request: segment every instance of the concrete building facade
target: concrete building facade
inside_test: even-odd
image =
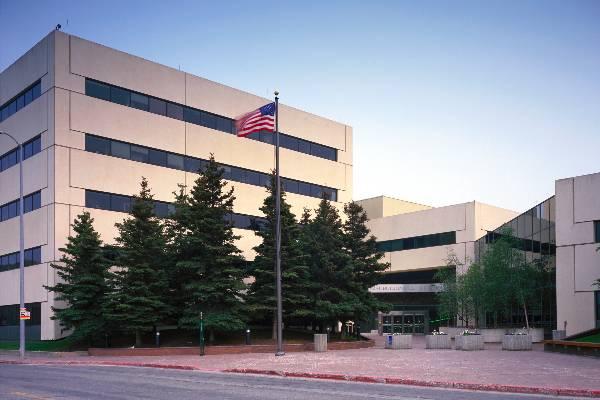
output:
[[[250,261],[258,239],[249,227],[251,221],[261,218],[260,208],[266,195],[265,186],[274,163],[272,134],[255,134],[249,138],[236,138],[232,122],[235,117],[272,101],[67,34],[55,30],[0,74],[0,131],[8,132],[27,145],[24,150],[25,238],[26,283],[25,300],[32,312],[32,320],[28,324],[29,338],[46,340],[59,338],[64,334],[58,324],[50,319],[54,302],[52,294],[43,289],[43,285],[53,285],[58,277],[49,263],[61,259],[60,251],[71,232],[70,223],[83,210],[90,211],[103,241],[112,243],[116,233],[115,223],[125,219],[131,196],[138,192],[141,178],[147,177],[155,197],[157,214],[166,215],[178,184],[191,185],[197,176],[196,172],[211,155],[224,166],[227,181],[235,187],[236,200],[231,221],[237,234],[241,235],[238,245]],[[293,210],[299,216],[304,207],[316,208],[321,196],[326,195],[340,208],[352,198],[352,127],[280,104],[281,158],[281,177]],[[19,178],[15,145],[5,135],[0,135],[0,291],[0,337],[15,337],[17,320],[19,227],[17,206]]]

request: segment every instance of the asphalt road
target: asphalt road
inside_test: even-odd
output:
[[[550,399],[558,397],[477,392],[378,384],[367,384],[344,382],[212,373],[148,368],[91,366],[0,365],[0,400],[49,400],[142,399],[193,400],[210,399],[302,400],[334,398],[351,400],[358,399],[457,399],[464,400],[479,399],[483,400],[500,399],[522,400],[527,399]]]

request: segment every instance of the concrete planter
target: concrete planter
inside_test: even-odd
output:
[[[440,326],[439,328],[439,332],[440,331],[447,333],[450,338],[453,339],[461,332],[466,328],[450,327],[444,326]]]
[[[478,330],[482,335],[485,343],[501,343],[506,332],[506,328],[486,328]]]
[[[412,349],[412,335],[385,335],[385,349]]]
[[[452,349],[450,335],[426,335],[426,349]]]
[[[327,350],[327,334],[314,334],[314,351],[317,352],[326,352]]]
[[[483,335],[457,335],[455,339],[455,349],[458,350],[467,351],[484,350],[484,339]]]
[[[529,334],[525,335],[504,335],[502,342],[502,349],[504,350],[515,351],[532,350],[532,336]]]
[[[529,335],[531,335],[533,344],[534,343],[539,343],[543,341],[544,341],[544,329],[542,328],[530,328],[528,332]]]

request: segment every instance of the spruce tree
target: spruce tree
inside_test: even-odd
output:
[[[354,310],[360,307],[360,300],[355,294],[351,285],[353,274],[351,260],[344,248],[344,240],[341,221],[337,209],[333,207],[329,201],[323,198],[315,212],[315,217],[307,223],[308,215],[306,211],[303,216],[303,230],[302,237],[304,250],[306,254],[314,287],[312,293],[314,318],[317,324],[336,324],[338,320],[343,322],[351,318],[354,314]]]
[[[308,321],[312,315],[309,296],[311,284],[309,270],[300,246],[300,229],[290,206],[286,201],[286,194],[282,186],[281,191],[281,268],[283,317],[285,321]],[[273,327],[273,338],[275,338],[276,311],[275,236],[275,178],[272,174],[270,184],[267,188],[267,195],[260,209],[266,217],[266,224],[257,227],[256,233],[263,241],[254,248],[256,255],[249,272],[256,279],[250,286],[248,294],[248,306],[254,317],[258,319],[272,319]]]
[[[376,240],[367,226],[368,217],[361,205],[351,202],[344,205],[344,211],[346,219],[343,225],[343,233],[344,247],[350,257],[352,268],[352,277],[349,283],[350,290],[360,299],[360,306],[355,309],[354,320],[366,319],[379,310],[387,310],[390,306],[378,299],[368,290],[379,282],[382,272],[390,267],[390,263],[380,262],[385,254],[378,250]]]
[[[60,279],[54,286],[43,286],[48,290],[57,293],[56,300],[66,302],[65,308],[51,307],[55,314],[52,319],[59,320],[65,330],[70,329],[74,330],[71,336],[74,340],[85,340],[91,345],[95,339],[100,338],[107,328],[107,322],[105,316],[105,306],[107,302],[108,282],[108,265],[106,260],[103,256],[102,242],[98,233],[93,228],[93,219],[88,212],[84,212],[75,218],[72,228],[75,234],[68,237],[66,247],[58,249],[63,253],[59,264],[51,264]]]
[[[151,331],[160,323],[166,319],[168,312],[167,298],[168,284],[168,277],[166,267],[166,240],[163,226],[161,220],[155,215],[153,197],[146,178],[142,178],[140,193],[133,200],[129,218],[120,223],[115,224],[119,232],[116,242],[119,246],[115,269],[113,273],[114,290],[111,294],[110,316],[118,325],[121,330],[125,332],[135,333],[135,347],[142,347],[141,336],[143,332]]]
[[[243,291],[247,288],[243,282],[245,275],[245,262],[235,242],[239,237],[234,234],[230,220],[235,199],[233,187],[225,191],[226,182],[223,178],[223,171],[211,155],[208,165],[200,174],[189,194],[181,193],[176,202],[176,210],[173,216],[173,231],[177,233],[178,260],[176,266],[180,295],[179,326],[190,329],[198,327],[201,311],[204,316],[204,323],[212,341],[215,330],[225,332],[244,329]]]

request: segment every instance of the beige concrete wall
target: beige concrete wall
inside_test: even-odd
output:
[[[438,268],[446,264],[449,253],[454,253],[462,262],[467,264],[474,259],[474,241],[483,236],[487,230],[491,230],[516,216],[516,212],[499,208],[478,202],[472,202],[436,208],[429,208],[411,212],[402,208],[404,203],[408,203],[408,210],[414,204],[402,201],[397,201],[394,208],[387,208],[395,211],[400,210],[404,213],[384,217],[371,219],[368,225],[378,241],[384,241],[445,232],[456,231],[456,244],[385,253],[385,260],[391,263],[390,272]],[[362,200],[358,202],[367,206],[375,213],[385,212],[385,204],[380,197],[372,199]]]
[[[433,207],[425,205],[384,196],[379,196],[377,197],[355,201],[362,206],[370,219],[380,218],[395,215],[430,209]]]
[[[595,328],[595,314],[594,291],[599,289],[591,284],[600,277],[600,253],[596,250],[600,244],[594,243],[593,220],[600,220],[600,173],[559,180],[555,184],[556,196],[556,235],[557,247],[556,262],[557,324],[559,329],[563,328],[566,320],[568,335]]]

